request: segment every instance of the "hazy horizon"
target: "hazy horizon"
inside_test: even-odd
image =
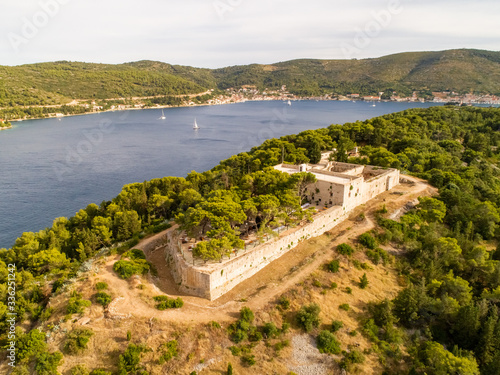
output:
[[[0,64],[0,65],[13,67],[18,66],[38,64],[64,62],[64,61],[71,62],[94,64],[111,65],[118,65],[134,63],[145,61],[149,61],[175,65],[186,66],[203,69],[219,69],[234,66],[243,66],[255,64],[264,65],[268,65],[291,61],[298,60],[351,60],[346,58],[325,58],[321,59],[312,57],[298,57],[288,60],[273,61],[257,63],[257,62],[250,61],[246,63],[213,67],[209,67],[184,64],[183,63],[177,64],[173,64],[168,61],[153,60],[147,59],[142,59],[131,61],[124,61],[115,63],[111,63],[98,61],[92,61],[70,60],[66,59],[58,60],[36,61],[16,65]],[[424,53],[441,52],[455,50],[480,50],[473,48],[465,48],[458,48],[443,50],[437,50],[405,51],[397,52],[385,55],[365,57],[363,58],[357,58],[357,60],[362,60],[375,59],[395,55],[407,53]],[[492,52],[500,52],[500,50],[486,50]]]
[[[305,58],[318,59],[353,59],[373,58],[409,51],[438,51],[463,48],[499,51],[500,32],[496,15],[500,13],[500,4],[492,0],[476,3],[445,0],[439,2],[403,0],[361,0],[354,4],[343,1],[320,0],[307,4],[298,0],[251,1],[239,0],[190,0],[180,3],[151,0],[140,2],[110,0],[106,2],[67,0],[4,0],[0,17],[0,55],[0,64],[11,66],[64,60],[114,64],[144,60],[160,61],[178,65],[212,68],[255,63],[264,64]]]

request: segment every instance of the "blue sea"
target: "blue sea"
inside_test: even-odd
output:
[[[436,104],[379,102],[375,107],[366,102],[310,101],[296,101],[289,106],[279,101],[264,101],[215,106],[164,109],[166,120],[161,120],[161,110],[155,109],[112,112],[55,119],[32,120],[14,123],[14,129],[0,131],[0,248],[12,246],[16,238],[26,231],[38,231],[50,225],[56,217],[69,217],[89,204],[111,199],[119,193],[123,185],[166,176],[184,176],[192,170],[202,172],[215,166],[222,160],[234,154],[249,150],[267,139],[314,129],[366,119],[415,107],[429,107]],[[195,117],[200,128],[196,131],[192,129]]]

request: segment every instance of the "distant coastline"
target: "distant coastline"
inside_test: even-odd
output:
[[[298,101],[336,101],[369,103],[386,102],[406,102],[447,104],[444,100],[399,100],[375,98],[369,99],[363,98],[339,96],[337,97],[301,97],[287,93],[283,95],[275,96],[256,95],[249,97],[234,93],[230,96],[225,97],[221,96],[213,100],[201,103],[188,102],[177,105],[163,105],[147,106],[140,104],[131,104],[114,106],[109,109],[90,110],[86,112],[66,114],[56,112],[47,114],[49,116],[39,116],[9,119],[10,122],[19,122],[31,120],[52,119],[105,113],[123,111],[147,110],[177,108],[199,107],[237,104],[247,102],[273,101],[286,103],[289,100],[293,102]],[[462,105],[488,107],[497,107],[497,104],[477,103],[464,103]],[[53,104],[48,106],[39,106],[36,108],[54,108]],[[5,130],[13,128],[13,125],[6,127],[0,127],[0,130]],[[459,105],[462,103],[448,102],[452,105]],[[72,107],[83,107],[79,104],[73,104]],[[26,109],[31,107],[22,107]],[[135,98],[139,100],[143,98]]]
[[[225,102],[217,103],[188,103],[177,105],[166,105],[146,106],[136,107],[132,105],[119,106],[112,109],[106,109],[95,111],[91,111],[80,113],[69,114],[55,113],[57,112],[51,113],[47,116],[41,116],[22,118],[15,118],[8,120],[12,122],[19,122],[31,120],[52,119],[97,114],[122,111],[149,110],[160,109],[179,108],[198,107],[213,106],[233,104],[237,104],[247,102],[274,101],[279,102],[283,102],[287,100],[296,101],[344,101],[365,102],[361,99],[345,99],[309,97],[296,97],[294,96],[289,98],[262,97],[256,98],[237,98],[231,97],[231,99]],[[390,100],[377,100],[377,102],[394,102]],[[12,128],[12,124],[10,127],[0,128],[0,130]],[[45,108],[50,108],[54,106],[42,107]],[[428,103],[433,101],[424,101]]]

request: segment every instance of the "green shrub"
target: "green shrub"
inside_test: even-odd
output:
[[[281,296],[278,303],[280,308],[284,310],[285,310],[289,309],[291,304],[290,300],[286,297],[285,296]]]
[[[337,260],[333,260],[327,264],[327,270],[332,273],[335,273],[339,271],[340,266],[340,262]]]
[[[70,296],[71,296],[68,302],[68,305],[66,310],[67,314],[79,314],[83,313],[85,308],[91,306],[91,302],[82,298],[82,294],[75,291],[73,291]]]
[[[118,369],[118,374],[120,375],[140,373],[144,368],[144,367],[140,365],[141,354],[147,351],[147,347],[140,345],[129,344],[129,345],[123,354],[119,356]]]
[[[239,356],[241,353],[241,349],[237,346],[232,346],[230,347],[229,348],[229,349],[231,352],[233,356]]]
[[[104,292],[100,292],[96,294],[96,301],[104,307],[106,307],[111,303],[112,299],[110,295]]]
[[[94,333],[91,329],[77,328],[67,334],[66,338],[63,345],[64,351],[66,353],[74,355],[79,353],[87,348],[87,345],[90,339],[94,334]]]
[[[54,310],[52,307],[48,307],[41,313],[39,318],[41,322],[45,322],[50,319]]]
[[[228,363],[227,375],[233,375],[233,368],[231,363]]]
[[[159,364],[161,365],[170,360],[178,355],[178,343],[175,339],[166,343],[159,347],[163,352],[159,359]]]
[[[349,245],[345,243],[338,245],[336,249],[337,252],[342,255],[350,256],[354,253],[354,249]]]
[[[340,345],[334,334],[327,330],[323,330],[318,336],[316,341],[319,351],[322,353],[338,354],[341,352]]]
[[[29,332],[25,334],[19,334],[16,343],[16,356],[18,361],[31,358],[36,355],[44,352],[47,350],[47,346],[45,342],[45,334],[37,329],[34,329]]]
[[[62,277],[55,281],[52,287],[52,291],[53,293],[57,293],[64,285],[67,280],[66,277]]]
[[[366,273],[364,273],[362,277],[361,277],[359,282],[359,286],[361,289],[365,289],[368,286],[369,282]]]
[[[97,369],[93,370],[90,374],[91,375],[112,375],[112,373],[107,371],[103,369]]]
[[[253,322],[254,318],[254,314],[252,311],[252,310],[247,307],[243,307],[240,311],[240,319],[249,323]]]
[[[238,329],[232,333],[231,336],[231,340],[236,343],[239,343],[243,341],[248,339],[248,335],[246,331],[239,329]]]
[[[157,309],[162,311],[168,309],[175,308],[179,308],[183,307],[184,302],[183,301],[179,296],[177,299],[170,299],[169,297],[165,296],[157,296],[153,298],[156,302],[159,302],[156,306]]]
[[[313,303],[309,305],[303,306],[298,312],[296,318],[298,325],[303,328],[306,332],[310,332],[313,328],[317,328],[321,322],[319,317],[320,309],[319,305]]]
[[[391,256],[384,249],[380,248],[377,248],[374,250],[367,249],[366,252],[367,257],[375,264],[378,265],[380,262],[381,259],[384,265],[392,263],[391,262]]]
[[[377,248],[378,244],[375,238],[373,237],[367,232],[359,236],[358,240],[360,243],[360,244],[369,249],[373,250]]]
[[[127,331],[127,341],[131,341],[132,335],[131,331],[129,331],[131,330]]]
[[[249,330],[248,333],[248,340],[252,342],[257,342],[262,340],[263,338],[263,337],[262,333],[257,330],[257,328],[252,326]]]
[[[274,345],[274,349],[278,352],[282,350],[284,348],[290,346],[290,342],[288,340],[284,340],[279,342]]]
[[[146,257],[143,251],[138,249],[133,249],[123,254],[122,258],[128,258],[132,260],[145,260],[146,258]]]
[[[87,365],[82,364],[80,365],[74,366],[71,370],[71,375],[90,375],[90,372],[86,366]]]
[[[349,372],[352,371],[353,365],[356,364],[360,364],[364,363],[365,359],[365,358],[361,352],[356,350],[353,350],[349,352],[343,352],[344,356],[339,365],[342,369],[344,369]]]
[[[350,294],[352,294],[352,288],[348,287],[345,288],[345,293]]]
[[[312,284],[314,284],[312,285],[319,288],[323,286],[322,285],[320,281],[316,279],[314,279]]]
[[[121,260],[116,262],[113,267],[114,271],[123,279],[127,279],[135,275],[140,275],[144,274],[148,272],[150,268],[150,264],[146,260],[138,259],[136,260],[131,260],[129,261],[125,260]]]
[[[343,327],[343,323],[344,322],[335,320],[332,322],[332,326],[331,331],[334,333],[341,329]]]
[[[271,323],[266,323],[263,328],[263,332],[266,338],[274,338],[279,334],[279,330],[278,329],[274,323],[270,322]]]
[[[32,371],[31,373],[29,366],[25,364],[16,364],[16,368],[15,366],[10,374],[11,375],[31,375]]]
[[[350,310],[350,308],[349,304],[343,304],[339,305],[339,308],[343,310],[348,311]]]
[[[393,310],[394,306],[392,301],[388,299],[384,299],[383,301],[377,303],[373,303],[369,305],[369,311],[376,325],[381,327],[386,326],[392,326],[398,320],[394,317]]]
[[[108,284],[104,282],[98,282],[96,285],[96,289],[99,291],[103,290],[108,289]]]
[[[289,323],[285,322],[282,323],[281,333],[285,334],[289,331],[289,327],[290,327]]]
[[[47,352],[43,352],[37,356],[35,368],[37,375],[51,375],[58,374],[57,368],[61,363],[63,356],[60,352],[49,353]]]
[[[255,365],[256,362],[255,357],[255,356],[250,354],[242,357],[242,363],[247,366],[249,367]]]
[[[221,325],[217,322],[213,321],[212,320],[209,324],[210,327],[217,329],[221,329]]]

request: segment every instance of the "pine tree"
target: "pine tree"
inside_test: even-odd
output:
[[[231,363],[228,364],[227,375],[233,375],[233,368]]]
[[[454,322],[453,323],[453,336],[456,343],[462,348],[470,350],[474,349],[476,347],[478,340],[478,334],[481,324],[479,307],[471,303],[471,304],[461,307],[457,314]]]
[[[480,338],[478,347],[476,353],[483,367],[489,364],[493,361],[495,354],[495,346],[497,339],[495,336],[495,326],[497,325],[498,317],[495,309],[492,314],[488,318],[486,322],[483,327]]]
[[[365,289],[368,286],[369,282],[366,273],[364,273],[362,277],[360,279],[359,286],[361,289]]]

